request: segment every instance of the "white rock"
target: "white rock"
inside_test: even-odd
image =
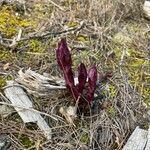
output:
[[[143,8],[144,12],[146,16],[146,17],[150,19],[150,1],[145,1]]]

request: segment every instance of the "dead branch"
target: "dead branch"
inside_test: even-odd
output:
[[[59,90],[66,89],[64,82],[60,80],[58,81],[53,77],[49,78],[39,74],[29,69],[24,72],[21,69],[18,73],[18,78],[16,80],[19,84],[23,85],[27,91],[33,94],[34,93],[35,93],[39,95],[49,95],[52,91],[53,90]]]
[[[18,44],[18,42],[31,40],[34,39],[40,39],[38,40],[51,37],[56,37],[63,34],[67,34],[73,32],[73,33],[77,32],[81,30],[85,27],[85,24],[83,20],[80,24],[80,26],[72,28],[67,29],[62,31],[54,32],[45,32],[39,35],[37,34],[39,33],[29,33],[31,34],[26,37],[22,37],[21,39],[22,30],[20,29],[19,28],[18,35],[12,39],[3,38],[0,34],[0,45],[1,45],[8,48],[12,48],[17,46]]]

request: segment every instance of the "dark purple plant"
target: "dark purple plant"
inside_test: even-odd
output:
[[[57,61],[61,69],[63,70],[63,67],[69,66],[71,69],[72,63],[72,61],[70,52],[67,46],[66,40],[65,39],[61,39],[61,40],[58,44],[58,48],[56,49],[56,53]]]
[[[72,61],[70,52],[67,46],[66,40],[62,38],[58,45],[58,47],[56,50],[56,56],[58,64],[63,72],[64,74],[64,75],[66,86],[72,94],[75,101],[79,100],[79,104],[86,105],[88,100],[88,102],[90,105],[94,97],[94,93],[96,88],[97,74],[97,70],[95,66],[94,66],[89,70],[88,75],[85,65],[82,63],[80,64],[78,68],[78,83],[75,87],[74,81],[74,77],[72,69]],[[83,91],[84,89],[87,90],[87,101],[86,101],[83,97]],[[87,78],[88,76],[88,86],[86,89],[85,86]]]
[[[78,82],[79,82],[77,86],[78,94],[79,92],[81,96],[82,95],[83,89],[84,89],[87,78],[87,71],[85,66],[82,62],[78,68]]]
[[[95,66],[93,66],[93,67],[89,69],[88,76],[88,85],[87,96],[87,100],[89,103],[90,105],[94,97],[94,93],[96,88],[97,74],[97,70]]]
[[[56,50],[56,55],[57,61],[59,65],[59,66],[61,69],[63,71],[65,80],[66,86],[72,94],[75,100],[76,99],[78,98],[78,94],[76,90],[76,88],[74,84],[74,76],[72,70],[72,61],[70,52],[67,46],[66,40],[65,39],[61,39],[61,40],[58,44],[58,48]]]

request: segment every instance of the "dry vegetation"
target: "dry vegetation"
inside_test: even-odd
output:
[[[12,144],[10,149],[45,150],[73,149],[84,150],[106,150],[121,149],[129,136],[138,124],[143,128],[147,128],[150,120],[150,116],[148,116],[147,111],[150,105],[150,91],[149,87],[150,79],[150,26],[149,21],[144,16],[142,8],[143,0],[65,0],[57,0],[55,4],[41,1],[36,2],[28,1],[24,5],[17,2],[13,3],[7,3],[0,6],[0,86],[1,94],[3,94],[3,88],[6,84],[6,80],[15,79],[18,71],[22,68],[30,68],[42,74],[47,73],[50,75],[62,77],[62,73],[58,68],[55,56],[55,49],[60,38],[66,36],[73,58],[74,64],[74,70],[81,60],[89,67],[91,64],[96,63],[99,74],[108,71],[113,71],[113,77],[106,83],[101,83],[97,91],[102,98],[96,99],[90,116],[80,116],[75,121],[75,126],[70,125],[63,119],[56,121],[48,117],[45,117],[52,129],[53,137],[52,141],[47,141],[34,124],[30,124],[25,126],[15,111],[6,117],[0,116],[0,134],[7,134]],[[57,110],[60,106],[69,104],[70,98],[63,96],[63,94],[54,93],[48,97],[37,97],[30,95],[33,100],[35,108],[42,112],[49,114],[55,113],[58,115]],[[21,39],[11,46],[12,41],[18,34],[19,29],[22,29]],[[1,101],[4,101],[4,97],[0,96]]]

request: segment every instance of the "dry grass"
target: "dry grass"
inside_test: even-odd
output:
[[[15,113],[5,118],[0,117],[0,134],[7,134],[12,142],[12,149],[20,150],[23,149],[31,150],[35,149],[38,150],[42,149],[59,150],[75,149],[80,150],[106,150],[121,149],[124,144],[131,133],[137,125],[144,127],[148,127],[148,122],[150,118],[143,118],[145,111],[144,103],[148,106],[150,105],[149,94],[149,81],[150,77],[149,62],[149,31],[149,21],[144,19],[142,9],[143,0],[117,0],[119,1],[105,0],[100,1],[98,0],[62,0],[56,2],[57,5],[42,3],[38,4],[30,3],[30,8],[27,2],[26,15],[24,10],[16,9],[15,5],[10,4],[9,8],[13,13],[16,11],[22,15],[23,19],[28,19],[32,20],[34,25],[30,26],[24,28],[22,37],[28,37],[32,32],[39,36],[42,33],[52,32],[56,33],[68,29],[80,26],[81,22],[84,22],[84,26],[81,30],[55,35],[49,35],[42,38],[31,39],[19,42],[15,48],[8,48],[1,45],[0,53],[6,52],[5,57],[1,56],[0,69],[2,79],[15,78],[18,70],[23,67],[26,68],[30,67],[40,73],[46,72],[51,75],[63,77],[57,66],[54,47],[55,48],[60,37],[66,37],[74,60],[74,70],[81,60],[88,66],[96,62],[97,66],[99,72],[112,71],[114,76],[106,83],[101,83],[97,90],[104,98],[96,100],[90,116],[81,116],[75,120],[75,126],[69,125],[63,117],[58,121],[53,120],[47,116],[46,118],[53,130],[53,137],[52,141],[47,141],[35,125],[25,126],[19,116]],[[60,106],[69,105],[70,98],[55,93],[49,97],[38,97],[32,96],[36,109],[47,114],[54,114],[58,115],[57,110]],[[3,67],[6,63],[10,64],[6,71]],[[5,38],[14,38],[7,36],[3,33]],[[59,9],[58,4],[65,11]],[[6,7],[4,4],[1,8]]]

